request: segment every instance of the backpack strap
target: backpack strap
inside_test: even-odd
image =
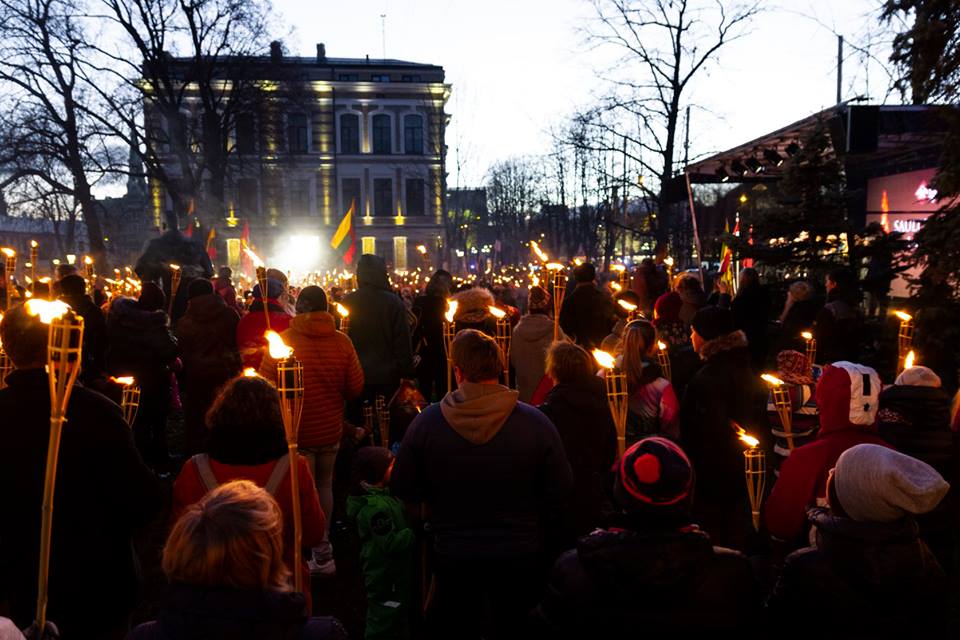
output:
[[[275,496],[276,492],[284,478],[290,469],[289,456],[286,455],[277,460],[264,488],[271,496]]]
[[[196,468],[200,478],[208,492],[219,486],[219,482],[213,473],[208,454],[202,453],[195,455],[191,458]]]

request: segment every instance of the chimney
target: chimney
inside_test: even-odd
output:
[[[321,64],[326,64],[326,52],[324,43],[318,43],[316,46],[316,54],[317,62]]]
[[[277,40],[270,42],[270,55],[271,61],[276,63],[281,61],[283,57],[283,51],[281,42]]]

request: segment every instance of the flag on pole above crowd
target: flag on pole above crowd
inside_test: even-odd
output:
[[[733,277],[731,268],[733,260],[733,249],[724,242],[721,253],[721,263],[719,269],[719,276],[721,280],[729,285],[731,293],[733,290]],[[739,234],[739,219],[737,219],[733,233],[734,236]],[[724,232],[725,236],[730,233],[729,227],[729,223],[725,221]]]
[[[356,251],[356,243],[355,230],[352,222],[355,209],[356,200],[353,200],[348,210],[339,225],[331,240],[331,249],[343,251],[342,255],[343,263],[350,266],[353,262]],[[345,240],[349,237],[349,245],[345,245]]]
[[[214,242],[216,235],[215,228],[211,227],[206,240],[205,247],[207,253],[211,261],[215,262],[217,258],[217,252],[216,247]]]

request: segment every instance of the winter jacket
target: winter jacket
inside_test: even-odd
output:
[[[765,391],[751,369],[746,338],[741,330],[707,341],[700,354],[706,362],[689,383],[680,406],[680,423],[681,443],[693,464],[697,477],[697,490],[694,495],[693,510],[694,519],[702,526],[716,543],[734,548],[743,548],[747,533],[749,508],[744,477],[743,445],[738,438],[732,422],[756,431],[765,418],[764,407]],[[762,439],[765,435],[759,432],[751,434]]]
[[[267,349],[267,342],[264,335],[267,329],[262,304],[258,301],[253,304],[248,312],[239,321],[236,331],[236,343],[242,359],[243,367],[259,368]],[[268,302],[268,309],[270,320],[270,329],[280,334],[289,327],[292,318],[277,302],[271,298]]]
[[[805,331],[810,331],[814,325],[818,314],[822,307],[820,301],[813,299],[794,301],[783,318],[781,324],[777,352],[788,349],[797,350],[803,353],[806,347],[805,341],[800,334]],[[821,362],[824,361],[818,356],[816,361]]]
[[[304,447],[317,447],[335,444],[341,440],[345,402],[359,397],[363,390],[364,374],[350,338],[335,329],[335,320],[328,312],[313,312],[298,315],[294,317],[289,328],[280,335],[285,343],[293,348],[295,356],[304,367],[304,404],[299,433],[299,446]],[[261,363],[260,374],[269,380],[276,380],[276,361],[267,354]]]
[[[232,282],[228,279],[222,279],[218,277],[213,280],[215,288],[215,294],[221,298],[229,308],[235,310],[238,314],[242,314],[242,308],[235,288]]]
[[[826,379],[830,370],[828,366],[817,388],[817,400],[820,428],[814,441],[795,449],[782,464],[779,476],[765,505],[765,520],[770,534],[786,542],[797,542],[805,530],[807,508],[825,504],[826,482],[829,473],[842,453],[849,448],[858,444],[868,443],[888,446],[876,433],[876,424],[856,424],[851,421],[850,392],[826,389],[824,385],[834,383]],[[841,378],[841,383],[849,385],[849,379]]]
[[[416,298],[413,304],[412,311],[419,321],[413,336],[414,351],[420,358],[417,368],[417,376],[421,383],[421,391],[428,397],[431,393],[431,388],[435,383],[439,394],[446,390],[446,354],[443,331],[443,319],[447,304],[446,298],[439,294],[428,289],[427,294]]]
[[[743,331],[748,341],[748,347],[755,370],[761,370],[765,359],[767,348],[767,332],[770,315],[770,299],[766,288],[758,284],[741,288],[730,304],[730,308],[733,314],[735,327]]]
[[[600,526],[604,516],[611,508],[604,487],[604,479],[611,468],[617,455],[616,428],[608,406],[603,382],[595,376],[589,376],[573,384],[560,384],[550,391],[540,409],[556,427],[573,474],[573,489],[569,517],[572,531],[577,535],[583,535]]]
[[[575,549],[566,552],[557,561],[543,599],[531,614],[537,631],[532,637],[567,638],[690,637],[728,633],[733,637],[760,634],[756,624],[761,599],[747,559],[736,551],[712,546],[710,538],[694,525],[678,530],[600,530],[580,539]]]
[[[880,396],[880,409],[877,419],[879,435],[898,451],[923,461],[932,466],[949,482],[957,478],[955,453],[953,448],[954,434],[950,428],[950,414],[951,398],[941,388],[893,385],[884,389]]]
[[[402,300],[391,290],[383,260],[374,256],[363,255],[357,267],[358,289],[346,296],[342,304],[350,310],[350,336],[362,367],[366,385],[397,385],[401,378],[412,378],[414,374],[413,354],[407,312]]]
[[[232,310],[217,294],[207,294],[189,299],[186,314],[177,322],[176,333],[183,363],[183,373],[184,387],[188,392],[196,385],[216,388],[241,372],[241,361],[236,342],[237,327],[240,319],[236,311]]]
[[[675,441],[680,441],[679,420],[679,403],[670,382],[661,376],[661,369],[657,364],[645,361],[640,385],[629,390],[626,432],[627,446],[645,437],[653,435],[663,435]]]
[[[368,487],[363,494],[350,496],[347,500],[347,516],[356,523],[361,545],[360,556],[367,599],[367,613],[364,638],[368,640],[402,638],[408,636],[407,622],[413,602],[412,582],[414,534],[405,519],[403,502],[390,495],[389,489]]]
[[[822,508],[810,509],[809,518],[816,528],[816,546],[802,549],[788,556],[781,575],[767,605],[776,619],[795,620],[798,612],[815,612],[818,637],[841,638],[946,637],[944,623],[949,607],[947,599],[947,583],[942,570],[926,546],[918,537],[918,528],[913,520],[908,518],[888,524],[855,521],[834,515]],[[809,637],[809,627],[785,624],[782,628],[788,636]]]
[[[82,296],[61,296],[61,300],[69,305],[84,321],[84,329],[82,353],[82,365],[80,378],[84,383],[89,384],[104,374],[106,364],[105,360],[108,343],[106,320],[102,311],[87,294]]]
[[[589,350],[599,347],[614,325],[616,314],[612,300],[592,283],[579,283],[570,295],[565,298],[560,311],[560,325],[564,332],[575,340],[577,344]]]
[[[524,316],[513,330],[510,354],[510,359],[515,371],[516,382],[520,401],[529,403],[536,389],[546,372],[546,353],[553,341],[554,323],[552,317],[542,314],[529,314]],[[562,340],[566,337],[562,334],[558,337]]]
[[[447,394],[442,402],[428,407],[410,425],[401,444],[392,475],[391,488],[397,496],[409,502],[425,502],[429,508],[437,553],[451,556],[506,557],[536,553],[540,548],[539,532],[545,518],[557,515],[571,488],[571,472],[557,430],[545,416],[533,407],[517,401],[517,393],[499,385],[487,385],[466,382],[457,390]]]
[[[229,481],[240,479],[250,480],[262,487],[268,487],[275,469],[280,482],[271,493],[278,503],[283,517],[284,549],[284,560],[288,567],[293,566],[293,506],[290,482],[290,468],[287,457],[257,465],[231,465],[225,464],[203,454],[212,476],[207,482],[201,474],[202,459],[197,455],[186,461],[174,484],[171,523],[175,523],[189,506],[198,502],[213,488]],[[306,459],[299,455],[297,468],[299,484],[302,528],[301,548],[305,550],[300,570],[306,586],[310,584],[307,560],[310,556],[309,549],[319,545],[324,536],[326,518],[321,508],[315,482]]]
[[[859,311],[850,303],[850,297],[835,289],[827,294],[827,303],[817,314],[813,333],[817,341],[817,363],[827,364],[837,361],[847,361],[854,362],[858,361],[861,322]]]
[[[162,507],[161,489],[154,476],[140,458],[119,407],[101,395],[77,383],[72,392],[60,441],[52,534],[48,619],[57,623],[64,638],[92,637],[104,628],[122,625],[137,604],[139,570],[132,543],[134,533],[152,520]],[[7,377],[8,387],[0,391],[0,461],[0,500],[5,510],[0,522],[0,601],[10,600],[11,616],[20,628],[27,628],[35,614],[40,521],[49,434],[50,403],[48,377],[42,369],[15,370]]]
[[[133,375],[141,387],[169,385],[169,368],[178,355],[177,341],[169,330],[167,316],[164,311],[146,311],[139,308],[137,301],[131,298],[123,297],[114,300],[111,306],[107,324],[108,343],[107,366],[110,374],[116,376]]]
[[[155,621],[139,625],[128,636],[128,640],[261,640],[265,639],[318,640],[347,640],[347,633],[340,623],[333,617],[308,618],[302,594],[290,592],[252,591],[193,586],[178,584],[169,588]]]

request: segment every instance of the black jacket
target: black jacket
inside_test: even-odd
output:
[[[612,300],[592,283],[580,283],[565,299],[561,308],[559,322],[565,334],[574,338],[577,343],[587,349],[598,348],[609,333],[615,322],[615,312]]]
[[[54,501],[50,579],[49,619],[57,623],[64,637],[90,637],[105,625],[119,625],[133,609],[137,599],[138,571],[131,538],[161,507],[160,486],[139,456],[117,404],[79,384],[73,389],[61,438]],[[13,620],[22,628],[30,624],[35,613],[41,510],[49,433],[49,392],[47,375],[39,369],[13,371],[8,378],[8,387],[0,392],[0,462],[0,501],[4,512],[0,522],[0,600],[11,598]]]
[[[761,285],[757,284],[741,288],[730,304],[730,309],[733,314],[735,327],[743,331],[747,337],[749,343],[748,347],[755,368],[761,367],[765,359],[767,346],[767,334],[770,312],[770,299],[767,289]]]
[[[188,302],[187,311],[176,325],[176,334],[183,361],[183,378],[188,391],[191,386],[217,387],[241,372],[241,360],[236,341],[236,333],[239,317],[236,311],[229,307],[219,295],[215,293],[195,297]]]
[[[61,300],[69,305],[84,321],[84,333],[83,338],[81,380],[88,384],[103,375],[105,368],[105,355],[107,348],[107,340],[106,321],[102,311],[88,295],[81,296],[61,296]]]
[[[693,526],[682,530],[622,530],[600,531],[580,539],[576,549],[567,552],[556,562],[545,596],[532,614],[537,638],[684,638],[708,631],[712,638],[722,632],[735,633],[735,637],[756,634],[761,628],[756,615],[760,608],[760,596],[747,559],[738,552],[712,546],[709,537]]]
[[[828,292],[826,305],[817,314],[814,331],[817,342],[817,363],[826,364],[838,361],[858,362],[861,320],[858,310],[852,303],[850,294],[845,294],[837,289]]]
[[[116,376],[133,375],[142,387],[156,386],[168,383],[169,366],[177,357],[177,342],[169,330],[166,313],[162,311],[146,311],[139,308],[136,300],[129,298],[118,298],[112,303],[107,323],[108,342],[107,365],[109,373]]]
[[[347,635],[343,627],[334,617],[307,618],[305,611],[305,601],[301,593],[265,591],[247,591],[176,585],[169,588],[168,593],[155,621],[143,624],[132,631],[126,640],[346,640]]]
[[[607,403],[603,381],[595,376],[590,376],[575,384],[559,384],[549,392],[540,409],[556,426],[572,471],[574,485],[570,514],[575,535],[583,535],[602,525],[604,515],[609,509],[604,483],[617,455],[616,429]]]
[[[816,299],[794,301],[781,323],[777,352],[787,349],[795,350],[805,353],[806,344],[800,334],[805,331],[810,331],[813,327],[822,304]],[[817,357],[817,362],[822,361]]]
[[[943,477],[952,482],[957,478],[955,454],[953,448],[954,433],[950,430],[950,397],[940,388],[894,385],[882,390],[879,400],[878,427],[880,435],[898,451],[923,461],[935,468]]]
[[[816,527],[817,546],[797,551],[788,556],[782,573],[768,602],[774,620],[794,620],[800,611],[817,619],[817,637],[871,638],[886,637],[947,637],[933,633],[943,631],[944,620],[949,610],[947,599],[947,583],[942,570],[925,544],[919,540],[917,524],[909,518],[890,524],[859,522],[833,515],[821,507],[808,510],[808,517]],[[784,624],[783,630],[789,635],[809,637],[809,629]]]

